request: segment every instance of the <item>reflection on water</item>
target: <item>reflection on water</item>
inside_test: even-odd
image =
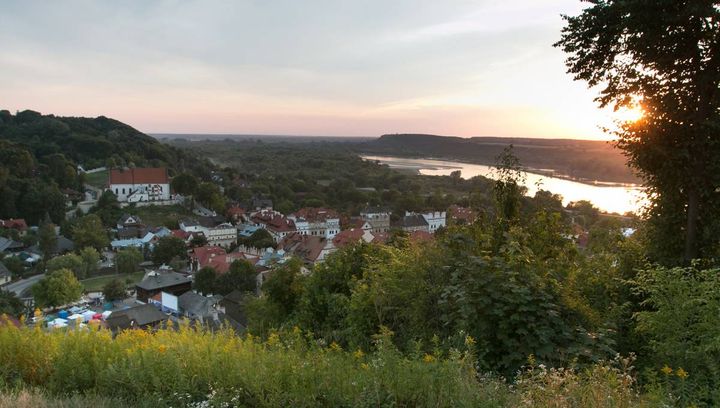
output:
[[[525,184],[529,195],[534,195],[539,184],[540,188],[562,196],[564,205],[572,201],[589,200],[597,207],[604,211],[622,214],[629,211],[635,212],[646,203],[646,198],[641,188],[636,186],[613,185],[609,183],[598,182],[596,185],[586,184],[559,178],[531,173],[527,173]],[[415,169],[425,175],[450,175],[452,171],[460,170],[462,178],[467,179],[477,176],[493,177],[493,169],[489,166],[448,161],[425,159],[412,159],[384,156],[362,156],[364,159],[378,161],[393,168],[404,169]]]

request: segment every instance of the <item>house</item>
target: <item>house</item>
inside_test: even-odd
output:
[[[75,249],[75,245],[73,241],[61,235],[57,236],[55,248],[50,251],[50,255],[54,256],[63,254],[69,252],[73,251]],[[33,253],[39,255],[43,255],[38,244],[36,244],[29,248],[28,247],[28,252]]]
[[[160,237],[155,234],[151,232],[147,232],[142,238],[133,238],[119,239],[111,241],[111,247],[113,250],[117,250],[130,247],[140,248],[144,248],[146,246],[151,247],[158,241]]]
[[[395,226],[400,229],[407,232],[422,231],[429,231],[429,226],[427,220],[420,214],[416,214],[408,213],[399,220]]]
[[[161,201],[170,199],[170,184],[168,174],[166,168],[131,168],[127,169],[111,169],[109,178],[108,187],[116,196],[119,202],[125,202],[129,203],[153,201]]]
[[[24,236],[26,234],[28,227],[26,221],[23,219],[11,219],[5,220],[0,220],[0,228],[5,229],[10,229],[14,230],[18,232],[20,236]]]
[[[136,285],[137,300],[147,303],[149,298],[161,292],[169,293],[173,295],[178,296],[192,289],[192,280],[188,277],[179,273],[170,271],[164,272],[153,271],[147,274],[143,280]]]
[[[188,291],[178,297],[178,305],[181,314],[191,319],[196,319],[202,322],[206,319],[218,319],[218,316],[221,311],[220,303],[224,297],[217,295],[206,297],[192,291]]]
[[[369,224],[371,228],[371,232],[388,232],[390,229],[390,218],[391,212],[386,209],[378,207],[367,207],[360,213],[361,219]]]
[[[276,242],[279,242],[290,234],[296,232],[296,227],[294,222],[286,217],[282,214],[276,211],[270,210],[261,210],[251,215],[251,220],[254,224],[267,230]]]
[[[2,286],[11,282],[12,278],[12,274],[2,262],[0,262],[0,286]]]
[[[291,220],[295,225],[297,232],[303,235],[319,236],[331,239],[340,232],[340,217],[338,213],[332,209],[318,208],[303,208],[288,216],[287,219]]]
[[[226,214],[229,220],[235,224],[242,223],[247,221],[246,213],[244,209],[237,205],[233,205],[227,210]]]
[[[154,306],[149,304],[135,306],[124,310],[112,312],[105,321],[108,328],[115,333],[122,330],[131,329],[139,329],[156,328],[160,326],[168,320],[168,316],[161,312]]]
[[[299,258],[306,264],[313,264],[323,260],[327,255],[335,250],[332,244],[332,241],[324,237],[306,235],[295,232],[285,237],[278,245],[278,248]]]
[[[477,213],[473,210],[469,208],[463,207],[456,205],[451,205],[448,210],[448,215],[450,219],[450,222],[456,225],[468,225],[474,223],[477,218]]]
[[[440,228],[446,227],[446,211],[429,211],[431,212],[419,213],[426,221],[428,225],[428,229],[430,233],[434,233]],[[407,215],[413,214],[406,212],[406,216]]]
[[[233,225],[229,223],[223,223],[206,229],[205,235],[208,245],[217,246],[229,246],[237,242],[237,228]]]
[[[380,233],[373,234],[370,230],[359,228],[353,228],[351,229],[342,231],[334,237],[332,241],[335,248],[340,248],[362,242],[368,243],[377,242],[376,234],[382,234]]]
[[[127,228],[144,228],[145,226],[142,221],[140,217],[128,214],[125,214],[117,220],[117,229],[120,230]]]
[[[205,267],[211,267],[221,274],[227,272],[233,261],[240,259],[245,259],[243,253],[235,252],[229,254],[221,247],[206,245],[206,246],[194,248],[190,255],[191,269],[196,272]]]
[[[256,211],[267,210],[273,210],[273,201],[267,198],[259,196],[254,196],[251,200],[250,207]]]
[[[17,252],[22,250],[26,246],[21,242],[17,241],[4,237],[0,237],[0,253],[5,252]]]

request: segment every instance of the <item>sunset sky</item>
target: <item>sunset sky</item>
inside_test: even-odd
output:
[[[221,133],[374,136],[386,133],[414,132],[466,136],[512,136],[606,139],[597,126],[610,124],[609,113],[599,111],[592,100],[595,92],[565,74],[562,52],[551,45],[560,37],[561,13],[577,14],[582,6],[579,0],[486,0],[464,1],[446,0],[282,1],[258,0],[225,2],[205,1],[82,1],[54,2],[4,1],[0,15],[0,108],[13,111],[27,109],[60,115],[113,117],[148,133]]]

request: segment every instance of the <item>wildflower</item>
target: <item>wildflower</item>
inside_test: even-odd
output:
[[[683,380],[687,378],[690,375],[682,368],[678,368],[677,372],[676,370],[676,375]]]
[[[360,367],[364,370],[368,370],[369,368],[368,364],[366,363],[361,363]]]
[[[465,345],[469,347],[475,344],[476,342],[474,338],[472,336],[468,335],[465,338]]]
[[[431,362],[435,361],[435,357],[433,355],[429,354],[425,354],[423,358],[423,361],[427,363],[431,363]]]
[[[267,341],[267,344],[270,346],[274,346],[278,344],[280,340],[279,335],[276,333],[271,333]]]
[[[158,348],[158,351],[161,353],[165,353],[167,349],[168,348],[164,345],[160,345]]]
[[[664,367],[660,370],[666,375],[671,375],[673,371],[668,365],[664,365]]]
[[[361,349],[358,348],[353,354],[353,355],[356,359],[360,359],[364,357],[365,354],[364,353]]]
[[[333,351],[342,351],[342,348],[337,343],[333,341],[330,346],[330,349]]]

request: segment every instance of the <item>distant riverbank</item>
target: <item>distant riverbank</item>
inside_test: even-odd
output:
[[[589,200],[603,211],[621,214],[638,211],[645,202],[646,198],[641,187],[633,184],[612,183],[606,182],[584,183],[567,178],[559,177],[546,171],[528,170],[525,184],[529,195],[534,195],[538,188],[562,195],[564,204],[574,201]],[[462,162],[431,159],[417,159],[388,156],[381,156],[361,155],[362,159],[376,161],[395,169],[417,172],[423,175],[432,175],[445,176],[449,175],[454,171],[460,170],[462,178],[467,179],[477,176],[482,176],[490,178],[494,176],[493,168],[489,166]]]

